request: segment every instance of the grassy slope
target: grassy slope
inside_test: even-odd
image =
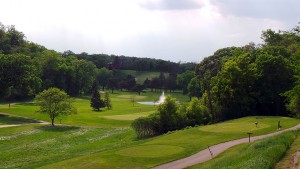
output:
[[[289,149],[284,156],[281,161],[279,161],[276,165],[275,169],[286,169],[289,164],[291,161],[292,156],[295,155],[296,152],[300,150],[300,131],[298,131],[297,137],[294,141],[292,145],[291,145]],[[298,161],[298,166],[300,162],[300,157],[297,158],[299,158]]]
[[[249,144],[249,143],[238,145],[233,147],[221,154],[217,157],[207,162],[190,167],[192,169],[234,169],[241,169],[239,168],[248,169],[268,169],[273,167],[275,163],[279,160],[294,140],[295,136],[293,132],[286,132],[280,135],[265,139],[254,142]]]
[[[11,135],[10,132],[18,136],[13,139],[9,140],[0,139],[0,150],[1,152],[0,159],[13,159],[22,161],[6,160],[6,166],[9,166],[21,163],[25,168],[29,168],[41,166],[44,168],[134,168],[149,168],[159,164],[181,158],[206,148],[208,144],[211,145],[229,140],[246,137],[245,131],[251,131],[256,135],[277,131],[277,121],[280,119],[285,129],[299,123],[299,120],[287,118],[263,118],[247,117],[213,125],[214,129],[210,126],[205,126],[187,129],[149,139],[141,140],[135,140],[135,135],[131,129],[95,128],[77,128],[63,132],[43,130],[36,128],[35,129],[28,127],[18,131],[21,128],[14,128],[6,129],[6,131],[0,130],[0,136]],[[267,127],[256,128],[254,122],[260,120],[260,124]],[[236,130],[229,132],[233,128],[248,128],[241,130]],[[98,142],[89,142],[94,138],[98,138]],[[118,133],[111,136],[110,133]],[[53,151],[48,150],[53,147]],[[11,151],[11,149],[17,150],[19,151]],[[43,155],[48,153],[48,157]],[[35,156],[42,157],[37,159]],[[25,135],[21,133],[30,133]],[[35,148],[34,145],[40,145]],[[37,131],[39,132],[32,132],[32,130]],[[27,152],[30,148],[31,152]]]
[[[147,77],[150,80],[155,77],[158,77],[160,74],[160,72],[156,72],[144,71],[126,70],[119,70],[118,75],[119,73],[121,77],[126,77],[127,75],[131,75],[137,78],[137,83],[142,84],[143,84],[143,83],[146,79]],[[165,77],[169,76],[168,75],[168,73],[164,73]]]
[[[91,126],[114,127],[128,127],[134,119],[142,116],[146,116],[154,112],[158,108],[155,106],[137,104],[137,102],[134,107],[130,101],[133,94],[135,97],[136,101],[157,101],[162,93],[158,92],[154,93],[151,92],[143,93],[142,92],[140,96],[135,93],[118,92],[113,94],[110,94],[112,102],[113,108],[112,110],[108,110],[104,108],[101,112],[93,111],[90,106],[90,97],[84,97],[75,99],[75,105],[79,113],[70,116],[62,118],[61,122],[65,124],[83,126]],[[8,105],[0,104],[0,112],[5,112],[18,115],[29,117],[46,121],[49,121],[49,117],[47,115],[41,114],[34,112],[39,108],[33,104],[29,102],[20,103],[11,105],[11,109],[8,109]],[[171,93],[172,96],[177,98],[181,101],[188,101],[189,97],[180,93]],[[56,119],[56,122],[59,123],[61,119]]]

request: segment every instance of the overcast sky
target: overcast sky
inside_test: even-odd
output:
[[[296,26],[300,19],[300,0],[1,0],[0,11],[0,21],[5,25],[15,25],[17,29],[25,34],[28,40],[61,52],[70,50],[76,53],[86,52],[90,54],[101,53],[141,57],[160,58],[166,60],[187,62],[188,61],[198,62],[220,48],[231,46],[242,46],[252,42],[257,43],[261,42],[260,36],[262,31],[270,28],[274,30],[289,30]]]

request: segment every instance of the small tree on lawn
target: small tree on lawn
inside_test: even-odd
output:
[[[98,90],[94,90],[91,100],[90,105],[93,109],[98,111],[101,109],[99,108],[105,107],[105,103],[104,102],[101,98],[101,96]]]
[[[105,105],[108,109],[112,109],[112,106],[109,94],[107,91],[105,94],[105,98],[104,103],[105,101]]]
[[[130,97],[130,101],[132,104],[134,108],[135,102],[136,100],[135,95],[133,95]]]
[[[51,123],[53,127],[55,118],[59,116],[66,115],[75,114],[76,112],[76,108],[72,105],[73,101],[65,92],[57,88],[50,88],[46,90],[45,90],[37,95],[35,98],[35,100],[40,107],[40,109],[36,111],[44,114],[48,114],[51,120]]]

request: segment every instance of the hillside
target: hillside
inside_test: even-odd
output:
[[[125,77],[129,75],[130,75],[136,78],[136,82],[139,84],[143,84],[146,79],[148,78],[150,80],[155,77],[159,77],[160,73],[161,72],[147,71],[143,71],[127,70],[117,70],[116,76],[121,77]],[[168,73],[164,73],[165,77],[169,76],[168,75]]]

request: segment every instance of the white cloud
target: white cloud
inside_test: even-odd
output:
[[[7,25],[16,25],[17,29],[24,32],[30,41],[42,44],[48,48],[60,51],[71,50],[78,53],[82,52],[95,53],[120,54],[141,57],[154,57],[168,60],[179,61],[195,61],[199,62],[203,57],[211,55],[214,51],[220,48],[230,46],[241,46],[251,42],[259,43],[261,31],[270,28],[277,30],[280,29],[291,29],[291,22],[297,23],[296,17],[300,15],[296,11],[288,9],[289,5],[293,5],[292,9],[295,9],[295,0],[289,0],[286,4],[285,9],[281,9],[285,16],[293,16],[288,22],[284,19],[278,18],[278,14],[271,10],[266,10],[266,14],[261,10],[257,10],[261,13],[248,14],[254,7],[249,7],[248,12],[245,5],[236,0],[230,0],[228,4],[221,0],[132,0],[128,1],[118,0],[32,0],[2,0],[0,10],[0,22]],[[269,3],[267,9],[276,9],[283,3]],[[265,5],[265,3],[256,0],[251,2],[255,5]],[[247,1],[249,6],[250,1]]]

